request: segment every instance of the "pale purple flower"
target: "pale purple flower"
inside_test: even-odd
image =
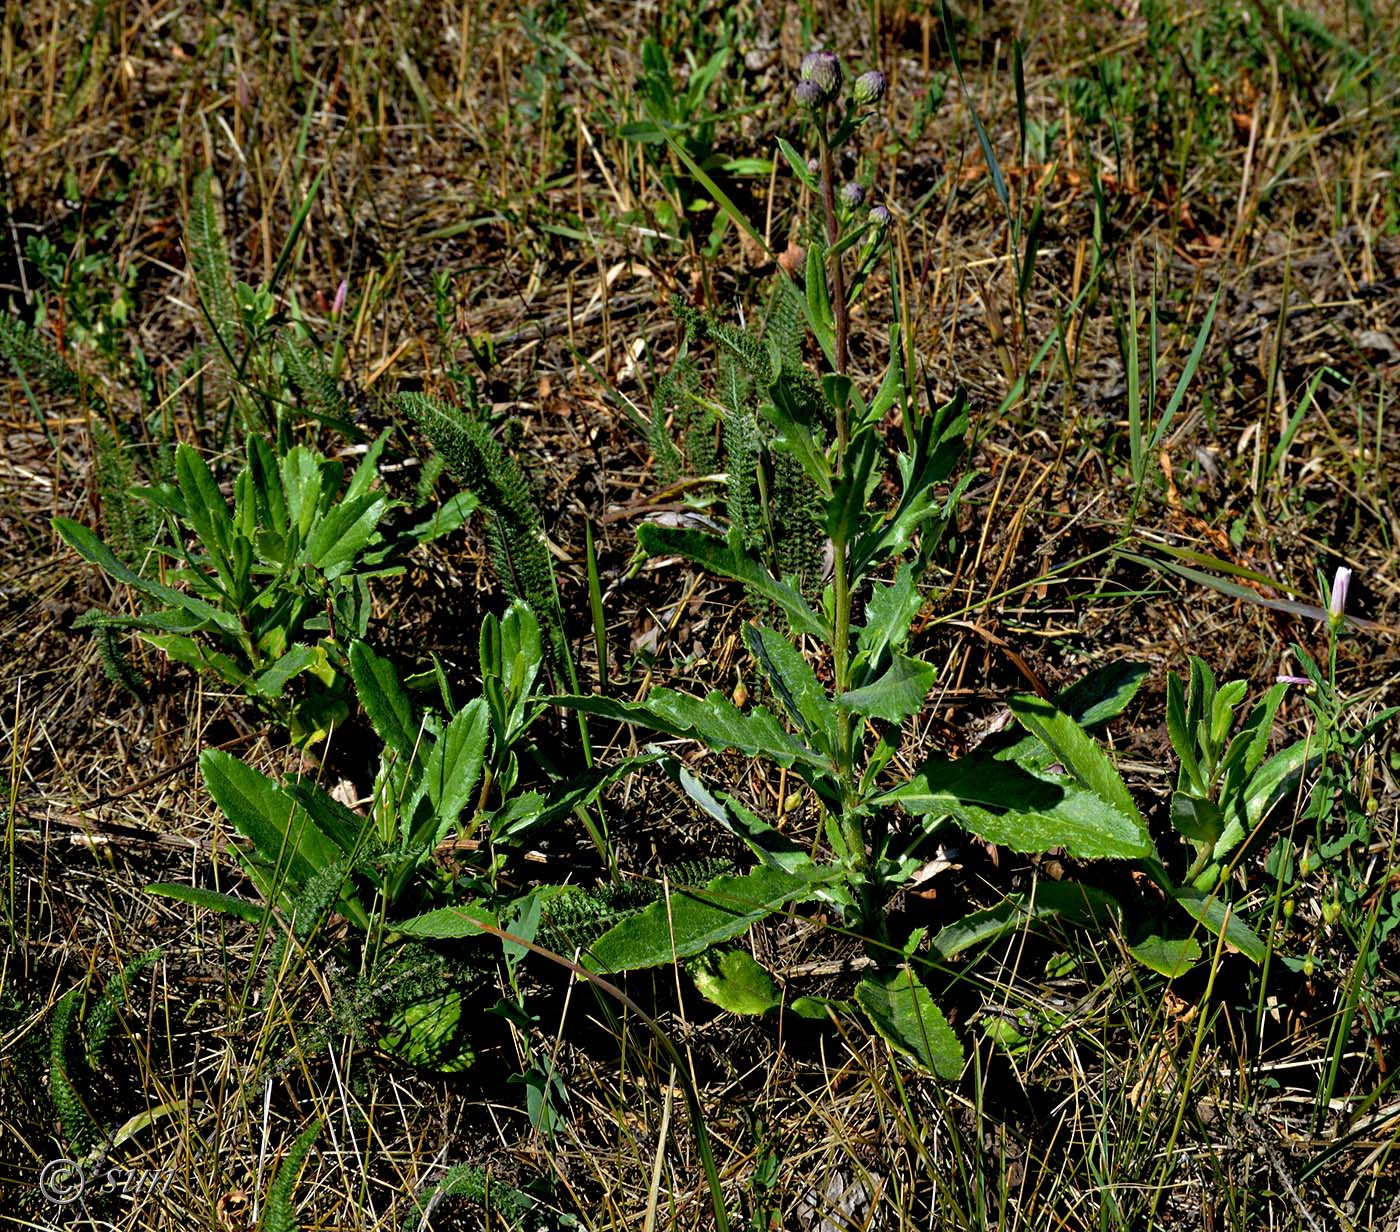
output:
[[[348,279],[342,279],[337,288],[331,307],[331,316],[338,317],[345,304],[348,292]]]
[[[848,182],[841,188],[841,198],[844,205],[853,209],[860,206],[865,201],[865,190],[858,182]]]
[[[1352,572],[1350,568],[1341,565],[1336,571],[1331,588],[1328,615],[1329,625],[1335,630],[1341,626],[1345,618],[1346,603]]]
[[[1313,682],[1307,677],[1292,675],[1279,675],[1275,678],[1277,683],[1281,683],[1308,686]]]
[[[868,218],[870,222],[878,228],[882,229],[888,226],[892,220],[892,216],[888,208],[883,205],[877,205],[870,210]]]

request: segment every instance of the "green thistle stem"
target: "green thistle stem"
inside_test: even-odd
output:
[[[833,160],[825,132],[819,128],[821,193],[826,226],[835,331],[835,370],[844,376],[848,357],[848,319],[842,260],[836,249],[840,239]],[[850,690],[850,642],[852,607],[852,584],[846,526],[837,527],[832,535],[834,616],[833,665],[835,690],[838,695]],[[856,807],[858,794],[855,771],[857,727],[855,715],[843,710],[839,719],[837,756],[843,792],[841,828],[853,872],[864,872],[868,865],[865,837]],[[849,407],[843,398],[836,407],[837,451],[837,486],[845,479],[850,438]]]

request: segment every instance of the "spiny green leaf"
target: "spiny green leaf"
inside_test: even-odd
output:
[[[894,1048],[912,1057],[927,1070],[944,1079],[954,1080],[962,1073],[963,1051],[956,1036],[925,986],[906,968],[883,975],[871,974],[864,977],[856,989],[855,998],[881,1036]]]
[[[762,564],[747,554],[732,536],[727,540],[702,532],[647,523],[638,528],[638,542],[649,556],[674,554],[682,556],[711,573],[743,582],[757,594],[771,601],[781,609],[796,633],[811,635],[827,643],[832,638],[830,627],[813,611],[799,592],[786,583],[774,578]]]
[[[839,707],[865,716],[897,724],[920,711],[935,679],[936,670],[930,663],[897,653],[887,670],[878,679],[863,687],[842,694],[837,700]]]
[[[595,942],[583,959],[584,965],[595,971],[628,971],[655,966],[697,955],[746,931],[755,922],[779,911],[786,903],[805,898],[811,886],[807,879],[764,865],[743,876],[722,876],[699,888],[672,888],[669,898],[656,903],[616,925]]]
[[[980,837],[1018,851],[1033,852],[1060,846],[1076,857],[1134,859],[1152,854],[1152,844],[1139,824],[1089,790],[1071,781],[1029,773],[1015,764],[975,754],[956,761],[932,757],[909,782],[879,797],[876,803],[895,803],[913,814],[932,818],[951,814],[966,829]]]

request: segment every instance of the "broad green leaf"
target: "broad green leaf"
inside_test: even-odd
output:
[[[1152,854],[1152,844],[1138,822],[1124,815],[1093,792],[1073,782],[1030,773],[1015,764],[975,754],[956,761],[932,757],[909,782],[877,798],[876,803],[896,803],[915,816],[954,816],[964,828],[987,841],[1032,853],[1060,846],[1076,857],[1134,859]]]
[[[1251,711],[1232,740],[1222,762],[1225,772],[1225,785],[1222,789],[1222,796],[1228,799],[1234,790],[1252,775],[1265,758],[1277,710],[1288,690],[1287,682],[1277,682]]]
[[[962,1072],[964,1050],[925,986],[906,968],[884,975],[871,974],[864,977],[856,989],[855,998],[881,1036],[894,1048],[910,1056],[927,1070],[944,1079],[956,1079]]]
[[[1077,925],[1103,928],[1121,917],[1121,906],[1112,896],[1096,888],[1072,882],[1052,882],[1043,880],[1038,882],[1031,898],[1019,893],[1010,894],[993,907],[972,913],[946,926],[933,938],[932,947],[946,961],[976,946],[985,945],[1043,919],[1060,918]]]
[[[815,483],[820,494],[829,495],[832,488],[832,464],[818,435],[819,429],[804,415],[787,379],[781,376],[781,360],[776,342],[769,342],[774,365],[780,374],[769,386],[769,400],[759,403],[759,411],[777,431],[777,446],[797,459],[810,479]]]
[[[875,519],[870,512],[875,491],[883,476],[877,464],[880,445],[875,432],[862,433],[848,446],[841,474],[832,487],[831,495],[825,504],[824,519],[825,529],[832,540],[849,543],[857,540]],[[853,571],[854,578],[861,576]]]
[[[161,650],[172,660],[184,663],[197,671],[212,675],[239,689],[244,689],[250,686],[248,675],[241,665],[229,655],[211,649],[193,638],[178,634],[155,633],[140,631],[142,639]]]
[[[316,648],[303,644],[296,644],[271,666],[253,677],[253,684],[258,694],[267,697],[280,697],[286,684],[294,677],[320,659]]]
[[[1150,969],[1169,978],[1174,978],[1185,973],[1202,958],[1202,950],[1195,938],[1166,938],[1153,934],[1127,947],[1135,959]]]
[[[1253,774],[1242,790],[1223,802],[1227,821],[1212,853],[1214,860],[1221,860],[1260,825],[1279,804],[1296,794],[1304,773],[1321,763],[1321,753],[1317,745],[1299,741],[1270,758]]]
[[[498,927],[497,916],[479,903],[466,903],[437,909],[394,925],[395,930],[405,935],[424,939],[445,940],[480,935],[484,930],[482,926]]]
[[[1120,715],[1135,696],[1149,671],[1148,664],[1126,661],[1117,661],[1095,669],[1056,695],[1054,699],[1056,707],[1086,729],[1101,725]]]
[[[729,949],[703,954],[687,963],[686,968],[700,993],[714,1004],[731,1013],[747,1015],[761,1015],[776,1007],[781,1000],[773,978],[745,949]]]
[[[316,523],[307,543],[304,555],[307,562],[319,569],[332,581],[352,567],[363,550],[377,532],[378,524],[388,508],[388,500],[374,492],[342,501]]]
[[[1055,696],[1054,705],[1084,728],[1090,728],[1106,722],[1121,713],[1136,692],[1147,672],[1145,664],[1117,663],[1091,672]],[[980,748],[1000,760],[1014,762],[1031,771],[1045,770],[1057,757],[1032,733],[1018,737],[1011,731],[990,737]]]
[[[1265,944],[1240,918],[1238,912],[1217,895],[1188,886],[1171,888],[1171,897],[1210,932],[1218,936],[1223,932],[1226,942],[1255,963],[1262,963],[1267,951]]]
[[[612,767],[586,771],[562,787],[551,788],[547,795],[538,792],[516,793],[505,810],[494,815],[492,821],[492,833],[494,838],[517,837],[527,832],[548,826],[593,803],[607,786],[646,765],[661,760],[661,754],[649,753],[625,759]]]
[[[816,996],[803,996],[795,999],[789,1003],[788,1008],[800,1017],[812,1020],[829,1021],[832,1013],[841,1014],[850,1012],[851,1007],[848,1002]]]
[[[836,708],[805,657],[785,638],[757,624],[746,624],[743,628],[744,641],[770,687],[810,745],[830,756],[836,747],[838,718]]]
[[[376,1043],[387,1053],[414,1066],[442,1073],[458,1073],[471,1066],[476,1057],[471,1043],[470,1021],[475,1015],[464,1015],[465,1003],[464,990],[456,987],[426,991],[405,1002],[395,1004]]]
[[[166,883],[159,882],[147,884],[144,888],[146,892],[216,911],[233,915],[247,922],[256,924],[261,923],[266,916],[267,908],[263,905],[205,888],[177,883]]]
[[[262,861],[278,870],[285,870],[284,904],[315,874],[342,856],[335,842],[319,830],[310,815],[271,779],[222,750],[209,749],[200,755],[200,768],[207,789],[237,832],[252,841]],[[263,895],[270,896],[278,874],[244,861]]]
[[[60,517],[52,519],[52,525],[59,535],[86,560],[97,565],[112,577],[169,607],[184,609],[199,619],[236,639],[242,631],[237,617],[213,606],[206,601],[142,577],[118,559],[108,546],[90,529],[72,520]]]
[[[298,445],[292,448],[282,460],[281,473],[290,531],[294,533],[298,542],[306,543],[321,507],[324,472],[318,459],[306,447]]]
[[[895,405],[905,391],[903,360],[900,339],[900,324],[896,321],[890,330],[889,355],[885,374],[864,418],[867,423],[878,424]]]
[[[285,539],[289,526],[285,495],[282,487],[280,470],[272,447],[261,436],[250,436],[247,447],[248,463],[245,471],[254,503],[251,518],[254,529],[262,522],[278,538]],[[250,511],[239,510],[239,524],[246,527],[250,519]],[[245,529],[244,533],[251,539],[254,535]]]
[[[826,246],[815,239],[808,245],[805,278],[809,325],[825,356],[835,366],[835,329],[825,265]]]
[[[929,663],[901,654],[895,654],[889,667],[880,678],[865,686],[845,693],[837,698],[837,706],[867,717],[897,724],[920,711],[936,677],[936,669]]]
[[[778,137],[777,141],[779,148],[794,174],[802,184],[811,191],[815,192],[819,190],[818,182],[808,168],[806,156],[803,155],[785,139]]]
[[[369,493],[373,484],[378,477],[378,462],[394,429],[385,429],[368,448],[365,454],[357,466],[344,493],[344,500],[351,500],[359,496]]]
[[[1184,686],[1175,673],[1169,672],[1167,677],[1166,698],[1166,724],[1170,742],[1181,764],[1182,786],[1189,786],[1199,795],[1206,795],[1208,788],[1196,756],[1196,742],[1194,734],[1188,724]]]
[[[895,510],[884,523],[861,537],[853,546],[851,568],[853,576],[861,576],[892,553],[902,550],[931,518],[950,514],[962,491],[971,480],[971,475],[965,475],[940,504],[934,491],[935,486],[947,479],[963,451],[968,427],[965,392],[960,389],[952,401],[922,420],[912,455],[901,454],[897,462],[901,478],[901,498]]]
[[[444,501],[442,505],[426,518],[409,527],[406,533],[407,537],[418,543],[431,542],[458,529],[465,524],[479,505],[479,499],[474,492],[463,491]]]
[[[1179,791],[1172,794],[1170,810],[1172,823],[1181,834],[1195,842],[1214,844],[1220,838],[1224,825],[1224,814],[1216,802]]]
[[[310,814],[318,829],[329,838],[348,856],[359,850],[363,836],[373,825],[372,819],[358,814],[332,797],[315,783],[314,778],[306,777],[283,783],[282,790]]]
[[[638,543],[649,556],[674,554],[682,556],[711,573],[743,582],[759,595],[771,601],[783,611],[796,633],[812,635],[827,643],[832,637],[830,628],[811,608],[795,588],[774,578],[762,564],[746,554],[738,545],[736,534],[727,540],[702,532],[647,523],[638,528]]]
[[[720,877],[699,888],[672,888],[669,897],[620,922],[595,942],[582,961],[593,971],[626,971],[656,966],[700,954],[745,932],[753,923],[779,911],[786,903],[806,898],[810,887],[806,879],[764,865],[745,875]]]
[[[203,458],[189,444],[181,442],[176,451],[176,474],[184,508],[184,519],[195,532],[227,591],[232,594],[235,589],[231,561],[231,545],[234,534],[233,524],[226,501]]]
[[[478,696],[459,710],[432,745],[426,757],[419,790],[425,793],[430,805],[427,828],[407,835],[409,844],[429,843],[436,846],[457,823],[459,818],[474,802],[491,735],[489,711],[484,700]],[[417,811],[411,806],[405,811],[411,816]]]
[[[377,654],[365,642],[357,640],[351,644],[348,658],[357,693],[377,735],[406,762],[412,758],[419,737],[419,725],[410,700],[403,689],[393,665]]]
[[[1032,695],[1016,695],[1010,701],[1010,707],[1020,722],[1054,752],[1069,773],[1118,812],[1136,828],[1145,847],[1150,849],[1151,841],[1140,813],[1122,778],[1099,744],[1086,734],[1082,728],[1050,702]]]

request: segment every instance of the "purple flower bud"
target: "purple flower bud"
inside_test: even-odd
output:
[[[334,317],[338,316],[343,308],[348,294],[348,279],[342,279],[337,288],[331,307],[331,315]]]
[[[868,216],[870,223],[880,229],[886,228],[892,220],[892,216],[888,208],[879,204],[871,209]]]
[[[819,159],[815,157],[808,158],[807,167],[808,172],[814,176],[819,174],[821,169],[821,164]]]
[[[1347,596],[1352,575],[1352,569],[1342,566],[1336,570],[1331,589],[1328,617],[1328,621],[1333,630],[1339,629],[1344,621]]]
[[[870,105],[879,102],[886,92],[886,81],[883,73],[877,70],[870,70],[860,75],[854,82],[853,95],[857,104]]]
[[[801,80],[795,90],[795,99],[800,107],[810,110],[816,110],[824,106],[827,100],[822,88],[814,80]]]
[[[839,58],[833,53],[826,51],[812,51],[805,56],[800,66],[800,77],[803,82],[813,81],[820,89],[823,103],[833,101],[839,92],[842,82],[842,70]]]
[[[865,201],[865,190],[858,182],[848,182],[841,188],[841,201],[847,207],[853,209],[860,206]]]

